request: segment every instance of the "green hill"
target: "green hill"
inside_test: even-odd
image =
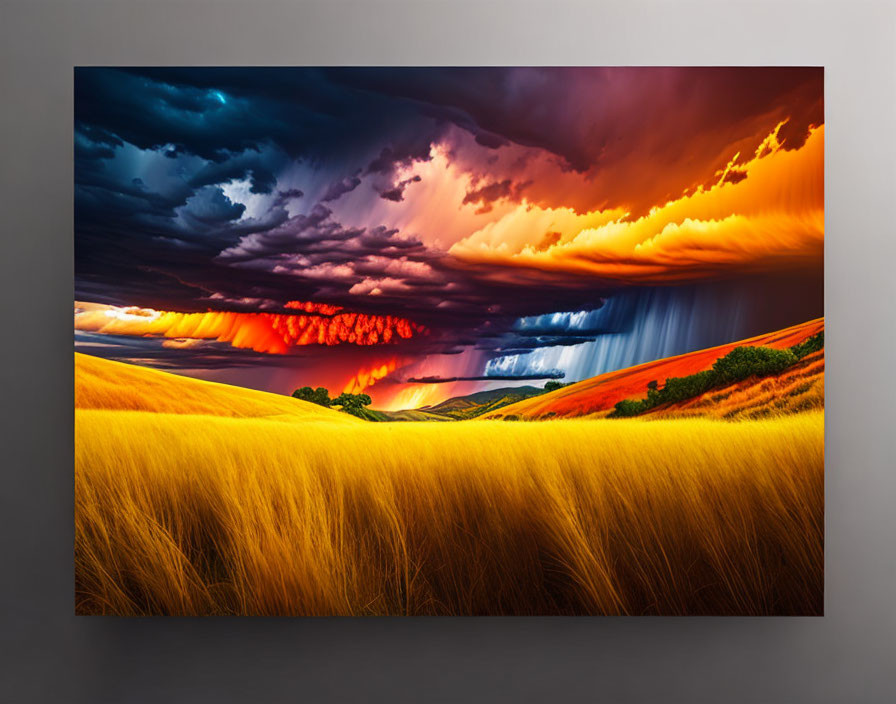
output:
[[[384,411],[372,409],[364,409],[364,418],[373,421],[443,421],[462,420],[474,418],[507,405],[545,393],[543,388],[531,386],[509,387],[477,392],[468,395],[451,398],[434,405],[411,410],[393,411]]]
[[[375,422],[425,421],[450,421],[455,419],[450,417],[417,409],[394,411],[386,411],[366,408],[362,408],[358,417]]]

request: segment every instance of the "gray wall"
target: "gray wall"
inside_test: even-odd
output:
[[[890,2],[626,2],[480,3],[401,0],[393,2],[132,2],[0,1],[0,196],[2,207],[0,390],[2,562],[0,692],[7,702],[391,701],[426,702],[887,702],[896,699],[893,671],[896,622],[896,529],[892,370],[894,340],[893,227],[896,108],[896,11]],[[281,619],[135,620],[73,617],[72,590],[72,66],[92,64],[585,64],[804,64],[826,66],[827,208],[827,550],[826,617],[801,619],[682,618],[285,620]]]

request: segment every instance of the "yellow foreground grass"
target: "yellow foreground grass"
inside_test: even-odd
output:
[[[823,602],[823,412],[812,412],[765,420],[726,422],[704,419],[656,420],[569,420],[547,423],[470,422],[377,424],[216,417],[113,410],[76,410],[76,592],[78,613],[315,615],[348,614],[821,614]]]

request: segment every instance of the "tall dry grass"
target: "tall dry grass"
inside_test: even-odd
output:
[[[585,421],[542,423],[465,422],[342,425],[101,410],[76,411],[76,592],[79,613],[320,615],[329,614],[820,614],[823,600],[823,413],[809,413],[771,420],[727,423],[705,419]]]

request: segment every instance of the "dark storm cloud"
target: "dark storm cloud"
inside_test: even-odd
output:
[[[218,263],[236,268],[268,271],[282,275],[284,290],[304,279],[311,285],[329,287],[331,295],[336,292],[346,295],[351,286],[371,277],[390,277],[410,285],[441,284],[442,279],[427,264],[432,256],[418,239],[401,235],[397,229],[380,226],[369,228],[346,227],[333,219],[331,210],[318,203],[308,215],[297,215],[268,230],[247,235],[233,246],[222,251],[215,259]]]
[[[428,161],[430,157],[430,149],[434,136],[423,131],[421,134],[409,136],[388,147],[383,148],[379,155],[371,161],[366,170],[367,174],[391,174],[396,166],[409,164],[415,161]]]
[[[265,300],[273,310],[290,300],[324,300],[363,312],[401,314],[431,327],[433,348],[454,349],[461,331],[493,332],[494,348],[532,349],[533,344],[576,344],[572,335],[504,336],[518,316],[586,308],[614,287],[596,278],[459,263],[404,232],[374,221],[356,225],[342,223],[325,203],[370,200],[379,208],[414,202],[416,175],[405,179],[401,169],[430,159],[431,147],[458,128],[471,134],[484,166],[509,145],[542,151],[570,172],[583,173],[581,193],[571,193],[575,207],[629,202],[634,192],[638,205],[691,184],[733,139],[752,140],[766,124],[787,116],[781,135],[787,149],[800,145],[808,124],[821,122],[821,69],[288,69],[176,68],[133,69],[80,68],[75,71],[75,253],[77,298],[91,301],[185,311],[217,308],[253,310],[251,300]],[[525,197],[550,202],[549,184],[529,183],[524,174],[490,174],[475,181],[463,200],[485,212],[500,200]],[[280,178],[296,167],[321,170],[319,184]],[[227,186],[237,182],[253,196],[244,204],[231,200]],[[637,185],[622,168],[631,154],[640,159]],[[539,248],[555,244],[560,235],[548,232]],[[643,181],[643,163],[653,163],[650,182]],[[268,204],[260,213],[248,206],[258,201]],[[702,140],[695,151],[693,134]]]
[[[508,145],[509,141],[507,139],[496,134],[484,131],[476,131],[475,141],[479,144],[488,148],[493,149]]]
[[[411,183],[422,181],[419,175],[414,176],[400,181],[392,187],[378,192],[381,198],[395,202],[400,202],[404,200],[404,194],[405,188]]]
[[[301,128],[315,118],[314,106],[301,107],[296,101],[293,112],[307,112],[307,119],[299,120],[296,130],[290,130],[284,114],[278,115],[276,109],[283,101],[272,92],[270,80],[254,87],[246,83],[249,73],[224,69],[182,69],[130,70],[85,68],[76,70],[75,123],[89,125],[103,141],[123,140],[143,149],[166,148],[168,154],[189,153],[214,162],[224,162],[230,155],[257,148],[260,143],[271,141],[300,151],[307,134]],[[307,82],[315,82],[315,75],[308,75]]]
[[[245,206],[231,201],[219,187],[204,187],[189,198],[179,213],[186,218],[193,224],[214,225],[228,222],[240,218],[245,210]]]
[[[331,210],[318,203],[309,213],[298,215],[288,219],[274,227],[242,238],[237,245],[222,252],[219,259],[224,260],[242,261],[279,255],[292,254],[318,245],[322,242],[342,241],[360,236],[364,230],[359,228],[349,229],[344,228],[337,222],[330,220]]]
[[[116,69],[76,68],[75,126],[88,126],[97,138],[110,145],[121,139],[143,149],[167,149],[172,155],[187,153],[215,162],[226,162],[232,155],[259,149],[261,145],[272,144],[293,158],[331,158],[340,154],[369,154],[367,168],[370,173],[389,173],[395,164],[428,158],[430,142],[441,133],[436,121],[412,103],[338,81],[341,70],[273,68],[201,68]]]
[[[730,125],[780,106],[785,97],[792,119],[784,134],[792,148],[802,145],[808,125],[822,123],[822,70],[818,68],[629,68],[533,68],[509,69],[500,68],[355,69],[335,70],[341,81],[424,103],[430,112],[440,108],[462,127],[473,123],[479,128],[479,143],[501,140],[543,148],[561,157],[575,170],[586,171],[598,161],[610,140],[631,138],[635,128],[654,127],[656,132],[669,137],[682,128],[679,137]],[[590,123],[589,140],[579,126],[584,122]],[[615,103],[609,107],[605,102],[611,97]]]
[[[82,125],[81,129],[75,131],[74,138],[74,155],[76,162],[82,164],[86,162],[102,159],[109,159],[113,158],[115,153],[113,147],[118,145],[110,145],[100,139],[95,135],[92,139],[90,135],[92,131],[88,126]]]
[[[278,190],[275,202],[275,206],[282,206],[290,202],[304,197],[304,193],[301,189],[293,188],[294,189]]]
[[[276,184],[276,178],[273,172],[282,169],[287,162],[283,155],[269,150],[263,151],[247,151],[233,155],[225,160],[209,162],[192,176],[188,182],[190,186],[197,187],[228,182],[234,180],[248,179],[251,185],[250,192],[258,194],[266,194],[271,192]]]
[[[463,204],[482,202],[486,202],[490,203],[501,198],[509,198],[511,191],[511,181],[509,179],[502,181],[488,184],[467,192],[463,200]]]
[[[595,341],[596,336],[582,335],[564,335],[560,336],[543,336],[531,338],[523,338],[514,340],[506,347],[497,347],[485,345],[479,347],[482,349],[488,349],[500,351],[506,354],[523,350],[529,351],[543,347],[568,346],[573,346],[587,342]]]
[[[230,344],[207,340],[197,341],[192,339],[190,347],[165,346],[173,340],[160,338],[133,337],[75,331],[75,351],[117,361],[140,364],[162,369],[218,369],[224,367],[252,367],[269,362],[269,356],[250,350],[234,348]]]
[[[321,202],[330,202],[338,199],[343,195],[354,190],[361,183],[361,179],[357,175],[338,180],[334,182],[329,186],[320,199]]]
[[[294,159],[323,160],[350,154],[371,163],[387,178],[393,164],[428,155],[429,142],[440,134],[434,122],[412,106],[397,104],[395,100],[333,83],[322,71],[309,70],[171,69],[126,70],[92,68],[76,70],[75,125],[76,289],[106,299],[136,297],[135,303],[167,301],[168,309],[200,308],[205,297],[216,292],[234,293],[215,257],[250,233],[272,231],[268,241],[275,242],[288,215],[283,207],[290,198],[277,195],[267,214],[243,220],[239,204],[228,205],[219,190],[202,190],[245,178],[254,194],[271,194],[276,185],[276,174]],[[316,288],[259,273],[255,276],[266,279],[258,290],[288,301],[287,288],[298,294],[313,294]],[[357,174],[343,179],[323,195],[326,200],[335,199],[360,184]],[[152,184],[134,181],[135,163],[157,175]],[[333,226],[327,234],[339,240],[350,236]],[[246,273],[231,273],[233,284],[245,284]],[[319,241],[319,251],[324,252],[326,240]]]
[[[469,131],[480,145],[514,144],[541,150],[556,156],[569,170],[590,176],[591,186],[569,196],[578,208],[629,206],[634,212],[642,212],[700,183],[717,168],[721,151],[741,141],[744,149],[754,150],[779,121],[787,120],[780,133],[787,150],[803,145],[810,125],[823,124],[823,69],[810,67],[676,68],[630,67],[626,68],[451,68],[333,69],[326,74],[338,82],[415,103],[421,112]],[[549,183],[542,183],[531,196],[554,205]],[[646,169],[652,174],[648,182],[642,177]]]
[[[328,159],[347,154],[367,155],[366,174],[391,174],[397,165],[428,159],[430,146],[451,123],[473,134],[478,144],[494,149],[511,143],[555,153],[570,169],[584,173],[599,166],[608,170],[632,154],[652,158],[668,183],[650,185],[650,191],[678,191],[687,186],[692,174],[677,169],[685,156],[694,162],[693,136],[716,140],[715,153],[736,138],[754,138],[752,121],[761,118],[772,127],[779,118],[789,118],[781,132],[786,148],[798,147],[806,137],[808,125],[823,122],[822,70],[809,68],[676,69],[636,68],[594,69],[409,68],[393,69],[240,69],[218,68],[122,70],[93,68],[76,70],[75,120],[95,144],[111,146],[124,140],[143,149],[165,149],[171,154],[193,154],[218,164],[270,144],[292,158]],[[270,185],[263,165],[253,169],[253,187],[262,191]],[[600,194],[612,206],[632,184],[622,182],[619,193]]]
[[[524,329],[515,329],[513,334],[525,338],[533,337],[535,338],[550,337],[555,338],[585,336],[585,337],[618,332],[618,330],[610,328],[580,328],[576,327],[567,329],[562,329],[555,327],[546,326],[542,328],[531,327]],[[595,306],[594,309],[598,309],[601,306]]]
[[[519,199],[523,189],[527,186],[527,182],[514,184],[509,178],[498,182],[493,182],[474,188],[466,193],[463,200],[463,204],[480,204],[476,212],[482,214],[491,211],[493,203],[505,199]]]
[[[77,290],[96,299],[158,305],[179,310],[201,308],[207,298],[219,292],[221,298],[265,297],[281,301],[319,292],[318,282],[297,280],[260,269],[236,271],[224,264],[252,258],[305,253],[316,263],[339,264],[367,254],[409,256],[421,246],[382,228],[348,228],[334,222],[323,223],[330,211],[310,203],[305,213],[291,220],[283,205],[305,194],[298,188],[277,194],[268,212],[257,218],[244,218],[245,206],[229,201],[219,185],[246,179],[251,193],[271,194],[276,186],[276,174],[293,159],[322,160],[349,153],[365,159],[368,170],[392,185],[379,188],[386,198],[400,201],[411,178],[392,184],[394,166],[427,158],[432,140],[438,137],[440,128],[414,106],[332,82],[321,70],[266,70],[262,73],[235,69],[153,69],[145,70],[77,69],[76,74],[76,246]],[[361,183],[358,171],[331,184],[320,201],[335,200]],[[132,177],[136,162],[158,176],[151,186]],[[340,250],[338,244],[350,241],[353,249]],[[234,289],[247,284],[252,288],[247,294]],[[258,232],[258,239],[243,239]]]

